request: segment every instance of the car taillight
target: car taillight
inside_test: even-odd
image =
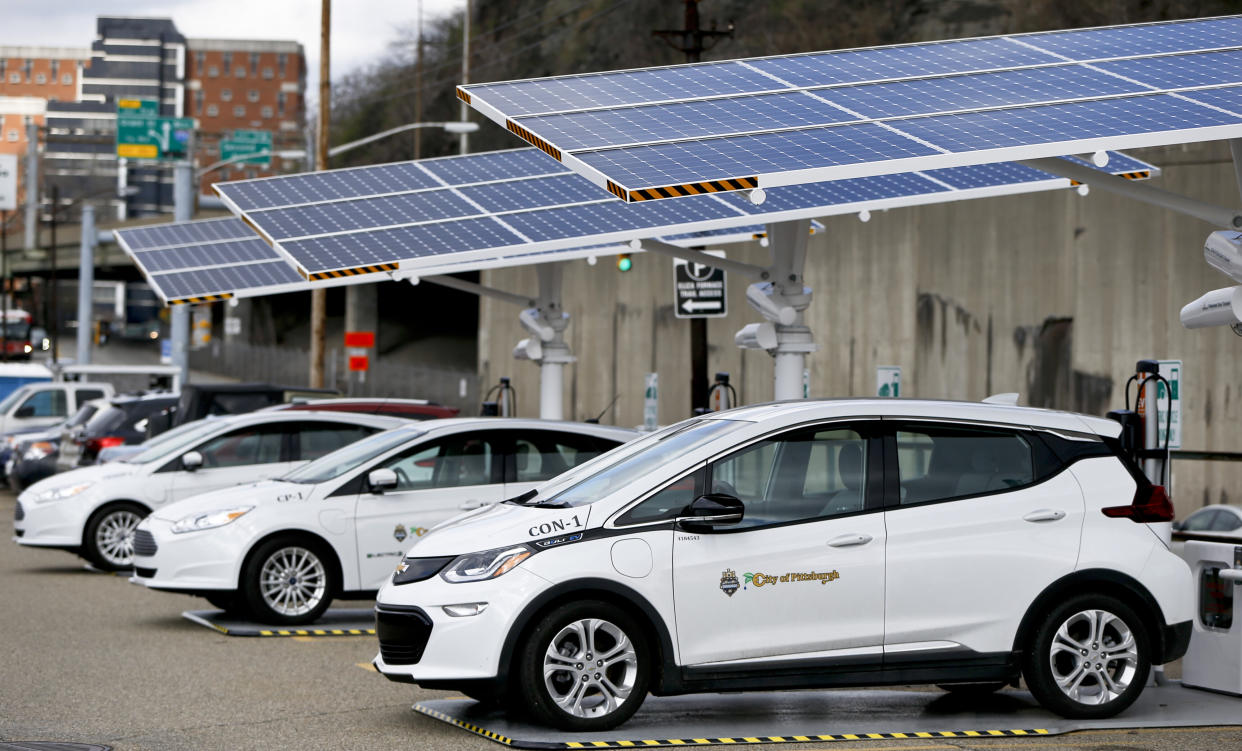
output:
[[[123,445],[124,443],[124,438],[119,436],[106,436],[102,437],[87,439],[85,446],[88,451],[92,451],[97,453],[104,448]]]
[[[1137,523],[1171,522],[1174,518],[1174,509],[1165,488],[1159,485],[1151,485],[1146,490],[1140,489],[1131,505],[1106,507],[1101,510],[1106,516],[1117,518],[1128,518]]]

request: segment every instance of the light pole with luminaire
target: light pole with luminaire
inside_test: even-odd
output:
[[[467,134],[479,130],[479,124],[471,121],[448,121],[446,122],[422,122],[410,123],[380,132],[364,138],[330,148],[328,152],[329,157],[341,154],[366,144],[394,135],[416,129],[432,127],[439,127],[452,134]]]

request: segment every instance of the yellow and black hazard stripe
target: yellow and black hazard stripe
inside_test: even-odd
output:
[[[1151,175],[1150,170],[1141,170],[1139,171],[1135,171],[1123,173],[1118,173],[1112,176],[1123,178],[1129,180],[1141,180],[1150,178]],[[1071,179],[1071,186],[1078,186],[1082,184],[1081,181]]]
[[[270,630],[260,630],[257,635],[267,637],[308,636],[343,636],[376,635],[376,629],[274,629]]]
[[[1017,729],[1011,730],[904,732],[810,735],[688,738],[682,739],[665,739],[565,742],[562,747],[568,749],[667,747],[702,745],[766,744],[783,743],[874,740],[1007,737],[1048,735],[1049,731],[1045,729]]]
[[[414,709],[419,712],[477,734],[504,745],[513,745],[513,740],[506,736],[457,719],[451,716],[420,704],[415,704]],[[555,744],[545,744],[551,746]]]
[[[511,120],[506,120],[506,127],[509,131],[548,154],[559,161],[561,160],[561,150],[553,146],[543,139],[535,135],[528,130]]]
[[[308,274],[299,269],[303,276],[310,281],[319,281],[375,273],[395,271],[398,267],[398,263],[384,263],[372,265],[363,266],[337,270],[333,271],[312,273]]]
[[[223,294],[208,295],[175,299],[170,299],[167,303],[171,306],[187,304],[193,304],[208,303],[226,300],[234,297],[234,293],[221,293]]]
[[[614,182],[609,180],[606,187],[614,195],[628,202],[634,202],[695,195],[709,193],[754,189],[758,187],[758,177],[743,177],[724,180],[705,181],[667,186],[629,190]]]
[[[462,89],[459,86],[456,90],[456,94],[458,98],[467,104],[471,104],[471,95],[467,92]]]

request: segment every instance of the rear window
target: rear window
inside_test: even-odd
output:
[[[1017,432],[953,426],[926,426],[910,425],[896,433],[900,488],[900,502],[905,505],[1001,492],[1029,485],[1036,481],[1031,438]]]

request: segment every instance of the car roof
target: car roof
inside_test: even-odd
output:
[[[296,421],[317,420],[354,424],[375,427],[384,430],[411,424],[409,420],[391,416],[352,412],[301,410],[299,411],[259,411],[240,414],[210,416],[206,418],[223,425],[240,426],[245,425]]]
[[[415,423],[410,427],[424,431],[455,431],[463,428],[486,429],[532,429],[555,430],[627,441],[639,436],[639,432],[629,428],[592,423],[538,419],[533,418],[477,417],[455,417]],[[402,423],[410,424],[407,420]]]
[[[948,419],[994,423],[1076,432],[1086,432],[1114,438],[1120,434],[1121,425],[1108,419],[1055,410],[978,402],[895,398],[839,398],[835,399],[795,400],[747,406],[707,415],[708,419],[791,422],[801,417],[808,419],[822,419],[838,417],[899,417]]]

